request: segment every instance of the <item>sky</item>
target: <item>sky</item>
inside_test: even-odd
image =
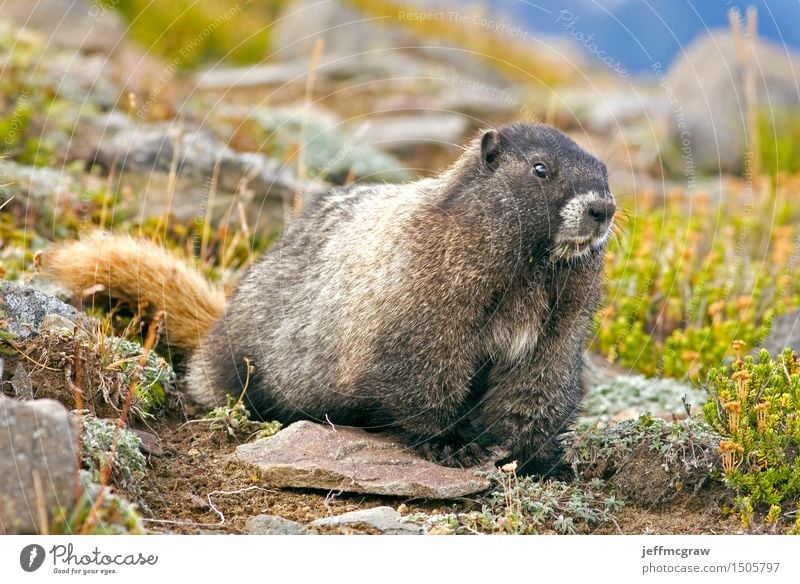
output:
[[[650,71],[653,62],[658,61],[667,66],[698,35],[705,34],[708,29],[728,28],[727,10],[736,7],[743,13],[749,4],[758,8],[759,36],[800,51],[800,0],[483,0],[491,14],[499,16],[503,15],[533,33],[545,33],[549,35],[571,35],[591,58],[589,43],[620,63],[632,73]],[[474,0],[460,0],[466,5],[475,5]]]

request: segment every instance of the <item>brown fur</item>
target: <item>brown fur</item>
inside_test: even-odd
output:
[[[243,276],[222,319],[222,297],[174,257],[150,245],[112,238],[96,249],[96,239],[59,248],[49,262],[73,290],[101,281],[114,293],[136,301],[139,295],[167,310],[169,343],[190,347],[206,332],[189,365],[187,388],[195,401],[208,407],[223,403],[227,394],[241,395],[253,416],[287,422],[303,419],[391,431],[426,457],[449,465],[476,465],[501,448],[520,463],[520,472],[550,472],[562,457],[559,436],[574,419],[584,395],[581,373],[583,351],[602,289],[604,250],[615,208],[605,166],[556,129],[541,125],[517,124],[487,131],[467,145],[457,163],[437,177],[401,185],[354,185],[314,196],[286,229],[280,240]]]
[[[197,348],[205,334],[224,313],[226,302],[223,292],[213,287],[196,271],[175,255],[151,242],[122,235],[109,235],[98,232],[78,241],[62,242],[44,253],[44,267],[49,275],[64,285],[79,298],[100,284],[110,296],[128,301],[135,306],[143,303],[152,311],[165,310],[165,339],[169,345],[188,350]]]

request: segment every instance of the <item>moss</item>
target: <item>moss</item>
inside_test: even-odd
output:
[[[18,354],[17,350],[13,347],[13,342],[18,336],[7,329],[7,320],[4,316],[3,312],[0,309],[0,357],[4,356],[9,357],[14,356]]]
[[[603,491],[605,485],[602,479],[583,484],[570,484],[555,480],[542,481],[529,477],[517,477],[514,464],[504,466],[504,470],[488,474],[493,486],[488,495],[480,498],[481,510],[437,515],[416,514],[409,516],[406,520],[422,524],[429,533],[471,534],[478,533],[501,534],[530,534],[547,533],[570,534],[589,531],[601,524],[614,521],[614,513],[622,509],[623,501]]]
[[[99,419],[85,412],[79,412],[81,435],[81,465],[89,474],[92,482],[100,482],[102,474],[110,459],[115,436],[118,430],[116,422]],[[137,496],[141,493],[140,481],[143,477],[146,461],[140,449],[141,441],[133,432],[122,428],[113,460],[110,477],[111,483],[127,493]]]
[[[676,500],[699,495],[701,490],[717,480],[719,474],[715,464],[718,459],[718,445],[721,438],[707,424],[691,419],[671,423],[646,414],[635,420],[628,420],[603,428],[591,426],[577,428],[573,442],[566,453],[566,460],[572,467],[577,477],[582,480],[603,479],[616,488],[621,495],[643,505],[652,506],[663,506]]]
[[[142,345],[130,340],[119,337],[112,336],[105,339],[105,345],[111,352],[109,358],[113,360],[109,366],[117,369],[123,373],[123,384],[128,388],[132,382],[136,381],[132,408],[144,415],[150,415],[164,406],[166,399],[166,393],[176,391],[176,376],[171,366],[153,350],[148,353],[140,372],[138,372],[140,359],[144,351]]]
[[[686,411],[689,406],[703,406],[707,396],[704,390],[669,379],[646,378],[642,376],[624,376],[617,377],[591,388],[582,405],[583,413],[578,422],[584,424],[596,422],[610,423],[616,414],[634,409],[641,413],[656,412],[660,414],[686,415]]]
[[[146,533],[136,506],[120,496],[114,493],[110,487],[103,486],[93,481],[90,473],[86,471],[81,471],[81,478],[83,485],[82,493],[73,507],[69,509],[62,509],[57,512],[50,531],[51,534],[126,535],[141,534]],[[95,504],[101,502],[95,510]]]

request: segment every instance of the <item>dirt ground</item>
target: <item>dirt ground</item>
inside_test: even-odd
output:
[[[409,512],[443,513],[478,508],[476,500],[442,501],[411,500],[355,494],[319,492],[268,488],[262,485],[254,468],[230,459],[239,442],[220,430],[210,430],[206,423],[186,423],[182,420],[168,419],[151,424],[148,430],[158,435],[163,453],[159,456],[149,454],[147,474],[142,484],[145,524],[150,532],[188,534],[245,533],[245,522],[249,517],[260,514],[276,515],[305,524],[319,518],[382,505],[398,508],[403,503]],[[720,534],[741,533],[741,526],[735,518],[723,519],[716,505],[696,501],[682,506],[675,506],[663,511],[627,504],[617,515],[617,525],[605,525],[592,532],[598,534]],[[370,533],[368,529],[357,529],[349,533]],[[326,533],[342,533],[336,528],[330,528]]]

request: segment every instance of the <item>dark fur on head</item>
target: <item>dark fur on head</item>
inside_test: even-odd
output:
[[[452,465],[470,465],[484,461],[496,449],[506,450],[525,472],[548,472],[561,459],[557,437],[571,423],[584,394],[581,384],[582,353],[591,319],[599,301],[603,277],[603,250],[614,211],[605,166],[557,130],[544,125],[516,124],[485,132],[469,144],[457,162],[439,177],[402,185],[353,186],[330,191],[311,201],[278,242],[243,278],[224,318],[217,322],[192,360],[190,385],[200,403],[220,404],[226,393],[239,394],[247,377],[245,357],[253,363],[245,400],[256,416],[288,422],[305,419],[391,430],[428,458]]]

